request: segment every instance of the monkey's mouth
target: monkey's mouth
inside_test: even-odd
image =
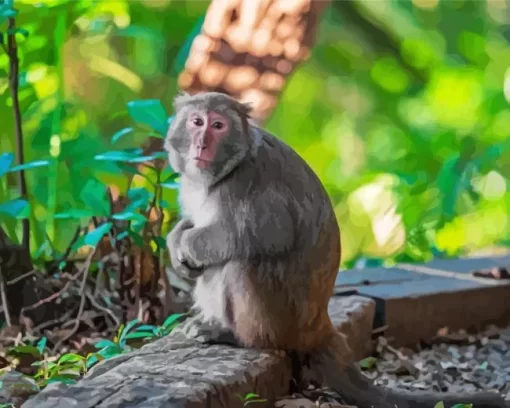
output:
[[[204,159],[200,157],[194,157],[193,159],[197,164],[197,166],[202,167],[206,167],[210,165],[211,163],[211,161]]]

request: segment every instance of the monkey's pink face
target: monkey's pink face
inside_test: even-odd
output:
[[[214,161],[218,152],[218,146],[223,139],[229,134],[231,125],[229,118],[216,112],[195,112],[190,115],[186,124],[188,132],[191,137],[190,155],[198,167],[203,168],[209,167]]]

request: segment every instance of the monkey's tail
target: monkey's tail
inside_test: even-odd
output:
[[[347,403],[362,408],[433,408],[439,401],[443,401],[445,408],[449,408],[456,404],[473,404],[473,408],[509,408],[510,404],[504,400],[502,396],[488,392],[468,394],[460,394],[428,392],[414,392],[403,390],[396,390],[384,387],[375,386],[369,379],[362,374],[358,366],[346,354],[346,350],[349,350],[345,339],[343,335],[335,331],[330,337],[325,349],[312,357],[310,368],[317,373],[320,380],[323,384],[337,391]]]

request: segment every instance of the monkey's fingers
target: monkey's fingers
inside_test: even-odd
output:
[[[242,347],[239,343],[232,331],[222,327],[219,323],[215,322],[204,321],[203,316],[200,314],[188,319],[182,324],[179,330],[184,333],[187,337],[205,345],[226,345],[238,348]]]

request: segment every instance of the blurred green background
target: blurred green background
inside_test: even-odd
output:
[[[295,148],[322,178],[334,202],[342,231],[343,266],[400,261],[423,261],[435,256],[456,256],[510,243],[509,207],[510,145],[510,3],[503,0],[357,0],[333,2],[323,15],[318,40],[310,59],[292,75],[279,103],[266,127]],[[125,106],[131,100],[160,98],[168,113],[177,90],[176,77],[183,66],[191,41],[209,4],[205,1],[141,0],[16,0],[18,26],[30,32],[27,39],[20,35],[21,83],[20,93],[24,130],[26,161],[52,159],[50,166],[28,171],[33,252],[50,242],[62,251],[69,243],[78,221],[54,219],[54,213],[85,206],[97,180],[118,185],[121,192],[128,188],[126,175],[113,162],[93,160],[95,155],[112,149],[111,136],[133,123]],[[12,104],[7,81],[8,57],[0,51],[0,153],[15,152]],[[0,203],[20,196],[15,175],[0,179]],[[115,148],[138,147],[147,137],[145,132],[136,132],[117,141]],[[20,234],[19,220],[0,218],[11,235]],[[175,203],[175,189],[164,192],[167,202]]]

